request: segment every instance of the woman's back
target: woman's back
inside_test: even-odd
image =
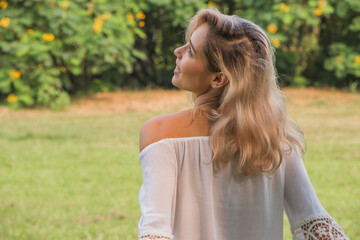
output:
[[[323,218],[333,221],[324,210],[316,196],[307,175],[299,151],[293,151],[287,155],[279,168],[271,174],[257,174],[250,177],[232,174],[230,165],[220,171],[215,171],[212,162],[212,152],[209,137],[205,136],[197,137],[173,138],[161,140],[148,146],[140,153],[139,158],[141,162],[145,181],[140,191],[139,198],[142,215],[139,224],[139,236],[146,236],[150,234],[164,237],[163,239],[189,239],[202,239],[211,240],[234,239],[261,240],[282,239],[283,229],[283,211],[285,206],[294,233],[302,234],[318,230]],[[327,226],[332,229],[334,233],[342,234],[342,229],[334,222],[333,222]],[[300,228],[313,221],[314,229],[305,230]],[[316,221],[320,222],[316,225]]]

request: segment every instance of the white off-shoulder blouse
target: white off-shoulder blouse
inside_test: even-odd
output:
[[[143,184],[139,193],[141,216],[138,226],[139,230],[139,239],[146,240],[154,239],[199,240],[232,240],[236,239],[255,240],[278,240],[283,239],[283,213],[285,209],[290,222],[293,239],[299,240],[312,239],[316,240],[329,239],[348,239],[342,229],[328,214],[320,203],[310,182],[300,154],[297,149],[287,154],[279,169],[268,175],[260,174],[249,177],[232,175],[230,166],[220,171],[214,171],[212,160],[212,152],[209,136],[164,139],[148,146],[140,153],[139,158],[142,166],[143,178]]]

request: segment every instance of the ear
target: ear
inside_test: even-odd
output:
[[[224,73],[220,72],[221,73],[216,73],[215,77],[212,79],[211,83],[211,87],[214,88],[220,88],[226,85],[229,81],[229,80],[225,75]]]

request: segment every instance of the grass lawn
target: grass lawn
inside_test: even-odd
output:
[[[188,107],[183,93],[163,90],[129,93],[122,92],[92,96],[79,101],[66,111],[54,112],[35,110],[10,111],[1,106],[0,111],[0,240],[83,239],[103,239],[114,240],[137,239],[137,225],[140,215],[138,200],[138,192],[142,183],[141,167],[138,158],[138,133],[143,122],[156,115],[180,110]],[[286,89],[290,115],[303,127],[307,141],[308,152],[304,157],[309,176],[321,202],[330,215],[340,224],[352,240],[360,235],[360,95],[328,90],[302,89]],[[284,239],[291,239],[288,221],[284,222]]]

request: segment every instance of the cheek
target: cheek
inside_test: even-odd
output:
[[[207,90],[209,86],[208,82],[208,77],[204,64],[200,62],[190,61],[185,63],[182,66],[182,78],[181,76],[183,87],[184,89],[192,92],[198,95],[203,93]]]
[[[202,74],[204,72],[204,68],[203,64],[198,62],[193,61],[189,61],[185,63],[184,63],[182,67],[182,68],[184,71],[184,73],[193,75],[194,74]]]

